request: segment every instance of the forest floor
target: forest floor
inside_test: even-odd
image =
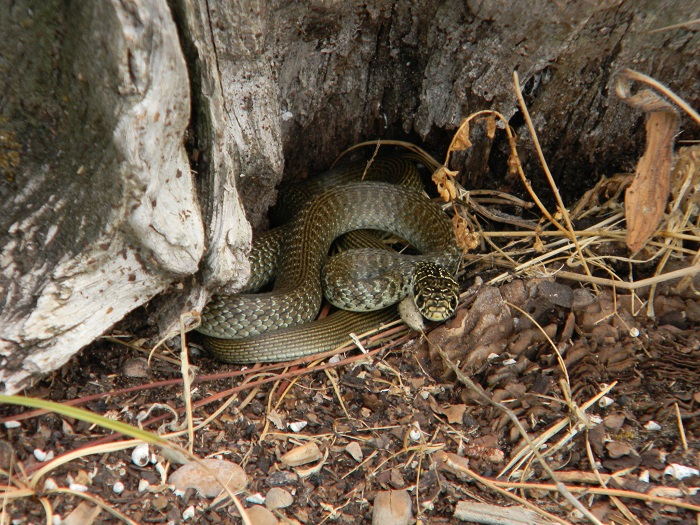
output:
[[[273,510],[291,523],[372,523],[373,503],[379,493],[405,494],[417,523],[456,523],[455,512],[487,512],[514,505],[526,523],[549,522],[547,517],[526,516],[522,500],[569,523],[589,522],[565,500],[504,409],[510,409],[533,440],[540,438],[539,449],[559,482],[603,523],[696,523],[700,501],[700,342],[696,323],[680,313],[699,309],[698,305],[671,295],[656,299],[658,323],[630,312],[631,297],[602,292],[596,296],[583,288],[534,280],[515,280],[501,287],[473,287],[457,317],[423,337],[395,328],[380,338],[380,349],[363,356],[356,348],[345,354],[353,359],[321,370],[315,362],[288,367],[277,365],[247,368],[218,363],[203,355],[191,357],[197,377],[191,388],[195,424],[226,402],[231,404],[194,435],[194,454],[201,458],[220,458],[240,465],[249,479],[240,498],[247,508],[274,493],[291,505]],[[156,354],[149,365],[141,352],[110,340],[97,343],[25,394],[62,403],[75,400],[90,411],[164,434],[183,428],[183,389],[179,365]],[[3,523],[46,523],[46,509],[39,500],[48,477],[56,486],[83,490],[137,523],[180,523],[188,506],[197,523],[240,523],[236,507],[228,499],[212,509],[212,500],[189,489],[180,497],[164,481],[176,469],[156,447],[144,466],[134,464],[131,450],[95,453],[58,465],[43,476],[35,494],[4,501]],[[123,437],[91,424],[50,413],[22,418],[26,410],[3,407],[3,421],[19,421],[19,425],[2,425],[2,468],[19,488],[41,467],[42,452],[59,456]],[[85,500],[77,493],[46,493],[54,514],[66,517]],[[291,466],[284,454],[299,447],[312,450],[309,464]],[[103,511],[97,518],[82,517],[72,523],[120,523],[119,519]],[[474,388],[479,389],[493,402],[489,405]],[[396,517],[385,523],[409,523]]]

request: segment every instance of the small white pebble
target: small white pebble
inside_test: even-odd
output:
[[[12,429],[17,428],[21,426],[21,423],[18,421],[8,421],[4,423],[4,424],[7,429]]]
[[[149,448],[148,444],[144,443],[139,445],[134,448],[131,455],[133,463],[138,466],[143,467],[148,464],[150,459],[149,454]]]
[[[246,501],[253,504],[264,504],[265,500],[265,498],[262,494],[258,493],[254,494],[252,494],[246,498]]]
[[[195,507],[193,506],[189,506],[184,512],[183,510],[182,516],[184,520],[189,520],[189,519],[194,517],[195,515]]]
[[[658,431],[662,429],[661,425],[660,425],[656,422],[652,420],[651,420],[646,424],[644,426],[645,429],[651,431]]]
[[[53,458],[53,453],[51,452],[48,453],[40,449],[34,449],[33,453],[36,459],[41,462],[46,461]],[[49,456],[50,453],[50,458]]]
[[[490,361],[498,358],[499,356],[499,355],[495,353],[491,353],[487,356],[487,360]]]
[[[61,525],[61,524],[63,521],[60,515],[56,514],[55,513],[52,517],[52,525]]]
[[[509,359],[504,360],[502,364],[507,366],[514,365],[518,362],[515,359],[511,358]]]
[[[629,330],[629,334],[630,336],[635,338],[639,336],[640,334],[640,332],[638,328],[634,327]]]
[[[602,408],[608,407],[614,403],[613,399],[607,396],[603,396],[598,402],[598,405]]]
[[[123,483],[121,482],[116,482],[113,486],[112,491],[117,494],[121,494],[124,491],[125,487]]]
[[[299,432],[308,425],[308,421],[296,421],[288,424],[289,429],[293,431],[294,433],[298,433]]]
[[[150,485],[150,484],[146,479],[142,479],[139,481],[138,488],[138,492],[144,492]]]
[[[700,470],[674,463],[671,463],[664,471],[664,475],[670,475],[679,480],[692,476],[696,476],[700,475]]]
[[[53,490],[57,488],[58,488],[58,486],[56,482],[53,478],[47,478],[44,483],[44,490]]]
[[[69,486],[70,490],[77,492],[83,493],[88,491],[88,487],[82,484],[76,483],[71,483]]]
[[[285,122],[293,118],[293,113],[289,111],[284,111],[281,115],[282,121]]]
[[[409,432],[409,438],[413,441],[419,441],[421,437],[421,433],[420,428],[417,424],[414,424]]]
[[[646,482],[647,484],[650,480],[650,474],[649,470],[646,470],[646,469],[642,471],[639,476],[639,481]]]

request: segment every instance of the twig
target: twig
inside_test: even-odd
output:
[[[699,124],[700,124],[700,115],[688,104],[667,87],[663,84],[652,78],[644,74],[628,68],[625,68],[620,71],[620,75],[624,76],[624,77],[644,83],[656,89],[668,98],[675,104],[685,111],[689,116]]]
[[[592,275],[589,269],[584,256],[578,243],[570,218],[568,211],[564,205],[563,201],[546,162],[526,105],[520,89],[518,73],[514,70],[513,75],[515,92],[518,99],[521,110],[523,114],[529,130],[542,167],[553,192],[558,205],[559,210],[563,217],[566,224],[566,229],[580,259],[587,275]]]
[[[592,523],[598,525],[603,524],[571,494],[564,485],[557,480],[556,475],[532,441],[530,437],[518,419],[514,412],[507,407],[494,401],[490,398],[467,376],[458,367],[449,357],[440,346],[433,343],[428,340],[429,344],[436,347],[444,362],[455,374],[458,380],[470,388],[478,399],[506,414],[516,427],[521,435],[526,441],[530,447],[532,452],[538,460],[542,467],[550,477],[554,481],[558,491],[570,504],[580,512]]]
[[[687,452],[688,450],[688,445],[686,437],[685,431],[680,412],[679,407],[677,401],[674,405],[680,435],[684,451]]]

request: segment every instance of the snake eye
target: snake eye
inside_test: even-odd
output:
[[[456,309],[459,298],[459,287],[457,282],[442,266],[428,262],[422,262],[416,265],[414,276],[413,293],[416,306],[425,318],[432,321],[442,321],[452,316]]]

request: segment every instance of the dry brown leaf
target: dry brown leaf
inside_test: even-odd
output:
[[[519,159],[515,153],[512,153],[509,157],[507,162],[508,168],[508,176],[513,177],[519,175],[519,169],[520,163]]]
[[[679,119],[676,113],[658,111],[651,114],[647,122],[647,148],[638,165],[635,174],[635,179],[625,194],[625,209],[628,231],[626,243],[631,252],[637,252],[644,246],[662,220],[670,190],[670,181],[672,153],[674,137],[678,130]]]
[[[614,459],[626,456],[635,454],[631,446],[628,445],[628,444],[616,441],[611,441],[606,444],[606,448],[610,457]]]
[[[451,405],[442,409],[442,413],[446,416],[449,423],[452,424],[462,424],[463,415],[466,410],[466,404],[459,404],[457,405]]]
[[[544,253],[545,251],[544,243],[543,243],[541,238],[538,234],[535,238],[533,245],[533,249],[534,249],[536,253]]]
[[[372,517],[372,525],[406,525],[411,521],[412,515],[412,502],[409,493],[405,490],[394,490],[392,491],[380,491],[375,495]]]
[[[102,510],[101,508],[86,501],[83,501],[77,505],[77,507],[67,516],[60,522],[66,525],[92,525],[98,517]]]
[[[451,179],[455,177],[460,172],[449,170],[446,166],[442,166],[432,174],[432,181],[435,183],[439,193],[445,202],[449,202],[456,199],[457,193],[454,183]]]
[[[448,154],[455,151],[461,151],[472,147],[472,144],[469,138],[470,132],[470,128],[469,121],[465,120],[456,133],[451,142],[448,152]]]
[[[437,414],[444,415],[450,424],[461,424],[464,413],[466,410],[466,404],[451,405],[444,407],[438,405],[436,401],[431,398],[429,402],[430,408]]]
[[[453,227],[458,247],[465,253],[474,250],[479,246],[481,238],[480,234],[472,229],[466,220],[462,217],[456,214],[452,219]]]
[[[635,108],[641,109],[649,114],[646,125],[646,149],[636,168],[635,179],[625,193],[625,209],[627,225],[627,236],[626,243],[631,252],[637,252],[643,247],[657,228],[663,217],[670,191],[671,166],[674,140],[679,128],[679,117],[674,107],[650,90],[642,90],[632,96],[628,78],[624,75],[617,77],[616,92],[627,104]]]
[[[497,120],[495,115],[491,114],[486,119],[486,134],[489,139],[492,140],[494,139],[497,127]]]

